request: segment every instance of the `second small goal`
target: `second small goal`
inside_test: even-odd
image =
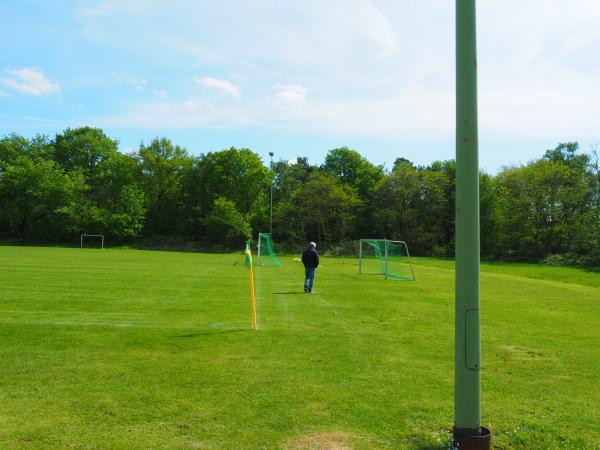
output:
[[[80,247],[82,248],[87,247],[98,248],[105,249],[104,242],[104,235],[98,234],[81,234],[80,239]]]
[[[414,281],[415,277],[414,270],[411,261],[408,246],[405,241],[381,239],[359,239],[359,253],[358,270],[360,274],[374,274],[383,275],[385,279],[391,278],[392,279]]]

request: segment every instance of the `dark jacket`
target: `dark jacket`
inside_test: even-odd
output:
[[[306,269],[307,268],[314,268],[318,267],[319,263],[319,258],[318,254],[316,250],[312,248],[309,248],[303,252],[302,257],[302,261]]]

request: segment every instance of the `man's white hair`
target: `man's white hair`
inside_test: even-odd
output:
[[[316,243],[314,242],[309,242],[309,247],[316,248]]]

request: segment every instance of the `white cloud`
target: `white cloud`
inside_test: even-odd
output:
[[[140,91],[144,89],[148,84],[147,80],[143,78],[121,73],[115,72],[111,72],[110,74],[112,78],[116,80],[117,82],[127,84],[133,86],[136,90]]]
[[[166,99],[168,96],[165,90],[159,89],[154,89],[153,91],[154,95],[160,98]]]
[[[246,110],[239,107],[218,107],[209,102],[194,98],[190,98],[180,101],[158,101],[146,103],[138,103],[122,114],[97,119],[102,126],[113,127],[154,128],[160,129],[171,128],[218,127],[226,127],[247,126],[254,123],[252,118],[248,115]]]
[[[356,10],[356,18],[360,25],[356,28],[377,46],[379,50],[382,54],[391,56],[394,52],[398,50],[399,45],[399,41],[392,24],[382,11],[377,6],[373,1],[366,0],[358,2]]]
[[[307,91],[304,87],[296,85],[278,85],[274,88],[278,90],[276,96],[282,107],[294,107],[302,105],[306,102],[306,95]]]
[[[266,129],[381,138],[437,139],[452,142],[454,127],[454,8],[452,2],[421,2],[414,0],[306,0],[302,2],[246,2],[234,0],[235,9],[230,2],[181,2],[176,10],[160,2],[131,0],[138,10],[126,12],[116,10],[119,0],[101,3],[98,11],[111,16],[104,21],[82,18],[83,28],[93,30],[95,38],[119,51],[126,51],[151,55],[171,67],[185,67],[194,73],[209,73],[213,76],[194,79],[199,85],[239,100],[240,86],[244,86],[244,101],[231,106],[183,98],[189,90],[190,74],[185,71],[160,85],[169,92],[169,102],[156,91],[153,103],[137,104],[123,114],[124,123],[162,125],[153,114],[163,114],[164,126],[212,126],[233,127],[248,124]],[[598,133],[600,94],[600,59],[592,56],[600,53],[600,3],[596,0],[548,1],[488,0],[478,6],[478,51],[480,134],[499,142],[508,138],[518,141],[547,138],[600,140]],[[132,37],[129,30],[132,23],[147,23]],[[160,26],[167,13],[175,26]]]
[[[294,122],[310,130],[326,134],[330,133],[351,136],[376,136],[386,138],[409,138],[414,139],[422,136],[435,137],[451,135],[454,116],[454,104],[452,95],[423,92],[408,92],[389,98],[375,98],[317,101],[311,101],[310,106],[295,114],[290,114],[287,118],[290,126]]]
[[[60,91],[60,87],[58,83],[55,83],[47,79],[43,72],[36,69],[26,67],[21,69],[5,69],[6,73],[10,74],[14,78],[3,78],[2,81],[9,88],[19,92],[31,95],[40,96]]]
[[[240,99],[240,88],[237,86],[226,80],[208,77],[203,78],[195,78],[195,81],[202,85],[207,87],[216,89],[236,99]]]
[[[96,2],[95,4],[83,7],[77,11],[76,16],[83,18],[88,18],[96,19],[100,17],[116,14],[131,13],[139,13],[143,11],[142,5],[132,1],[123,2],[122,0],[105,0],[100,2]]]
[[[10,95],[2,91],[0,91],[0,97],[8,98],[12,97]]]

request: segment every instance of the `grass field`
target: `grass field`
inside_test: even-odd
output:
[[[0,448],[255,449],[368,449],[385,448],[446,449],[453,417],[453,263],[444,260],[416,259],[414,282],[384,281],[378,276],[358,276],[354,259],[322,258],[313,295],[301,293],[302,273],[298,262],[284,256],[282,269],[256,268],[259,331],[251,332],[248,279],[242,255],[229,255],[123,250],[90,250],[50,248],[0,247],[0,403]],[[600,449],[600,274],[571,269],[525,265],[483,264],[481,280],[483,355],[482,390],[482,423],[493,429],[495,449]]]

